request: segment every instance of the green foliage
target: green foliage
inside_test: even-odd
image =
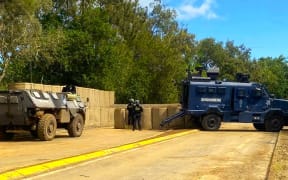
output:
[[[38,45],[37,44],[41,31],[41,26],[38,20],[35,15],[35,13],[39,8],[42,2],[37,0],[20,0],[16,1],[6,1],[0,2],[0,45],[0,81],[1,83],[6,75],[9,64],[18,59],[29,56],[32,57]]]
[[[273,58],[269,57],[265,58],[261,58],[257,61],[253,62],[253,64],[250,69],[251,74],[252,76],[252,80],[263,83],[269,89],[270,93],[277,95],[275,96],[277,97],[288,98],[287,94],[288,86],[288,69],[287,62],[283,56],[279,56],[278,58]]]

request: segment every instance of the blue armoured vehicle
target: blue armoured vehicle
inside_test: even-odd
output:
[[[218,73],[215,69],[211,69],[207,71],[207,77],[193,76],[189,72],[187,79],[182,81],[181,109],[180,112],[165,119],[161,122],[160,126],[163,126],[171,121],[180,117],[187,116],[194,120],[201,125],[204,130],[217,130],[221,127],[221,122],[253,123],[254,127],[258,130],[276,132],[281,130],[283,126],[288,125],[288,100],[277,99],[272,95],[270,95],[266,88],[259,83],[249,82],[249,75],[241,74],[237,74],[237,82],[220,81],[216,80]]]

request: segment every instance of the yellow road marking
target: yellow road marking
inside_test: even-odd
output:
[[[174,134],[156,138],[145,140],[138,142],[124,145],[94,152],[76,156],[61,159],[48,162],[27,167],[20,168],[15,170],[11,170],[0,174],[0,180],[4,180],[17,179],[28,177],[34,175],[39,174],[60,168],[70,165],[98,158],[113,154],[119,152],[125,151],[136,148],[155,143],[171,139],[189,134],[194,133],[192,132],[196,132],[199,130],[190,130],[186,131]]]

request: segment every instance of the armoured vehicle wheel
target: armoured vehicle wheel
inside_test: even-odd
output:
[[[213,130],[218,130],[220,128],[221,124],[221,119],[218,115],[214,114],[209,114],[205,116],[204,117],[202,120],[201,124],[204,130],[215,131]]]
[[[57,123],[55,118],[54,115],[50,114],[44,114],[42,118],[39,120],[38,127],[38,136],[40,140],[44,141],[48,141],[52,140],[55,136],[57,127]]]
[[[283,121],[281,117],[276,115],[274,115],[270,117],[265,120],[265,130],[271,132],[279,132],[283,127]]]
[[[265,126],[266,125],[262,124],[253,123],[253,125],[256,130],[263,131],[265,130]]]
[[[84,123],[83,116],[81,114],[77,114],[73,119],[68,125],[68,128],[67,128],[69,136],[72,137],[80,137],[82,133],[84,127]]]

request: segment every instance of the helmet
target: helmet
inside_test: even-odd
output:
[[[140,101],[139,100],[135,100],[135,104],[139,105],[140,103]]]
[[[130,103],[134,103],[134,99],[132,98],[130,98],[129,101]]]

